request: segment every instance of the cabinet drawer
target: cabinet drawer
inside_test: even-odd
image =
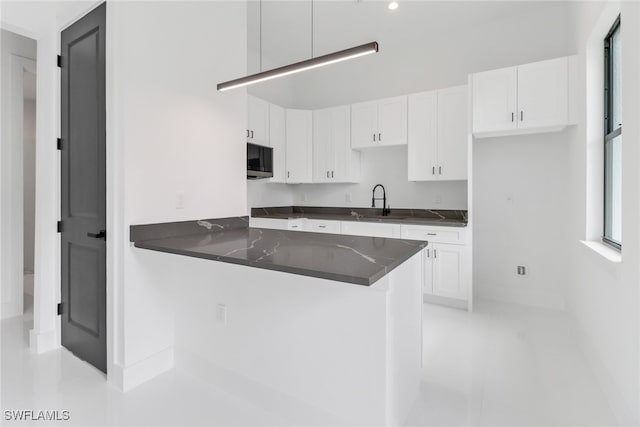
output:
[[[401,228],[399,224],[376,223],[358,222],[354,222],[342,221],[342,234],[350,235],[378,237],[395,238],[400,238]]]
[[[307,219],[304,221],[303,230],[306,231],[324,233],[340,234],[341,229],[339,221],[315,220]]]
[[[289,220],[285,219],[263,218],[256,218],[252,217],[250,220],[250,226],[253,228],[265,228],[272,229],[287,230],[288,226]]]
[[[441,243],[464,244],[466,240],[466,230],[457,228],[434,227],[407,225],[402,225],[402,239],[419,240],[424,240],[433,243]]]
[[[303,229],[304,219],[300,218],[301,219],[289,219],[288,221],[288,225],[287,229],[293,231],[303,231]]]

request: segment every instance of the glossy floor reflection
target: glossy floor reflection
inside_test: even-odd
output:
[[[573,337],[571,324],[562,313],[487,302],[480,302],[473,313],[431,305],[424,306],[424,362],[421,393],[408,418],[407,425],[514,425],[557,426],[615,425],[615,420]],[[27,347],[31,317],[28,313],[24,318],[2,320],[2,386],[0,398],[4,426],[13,424],[4,420],[4,409],[70,410],[71,421],[57,423],[64,425],[302,425],[310,422],[301,408],[291,408],[274,400],[258,401],[250,390],[244,398],[242,392],[220,388],[179,367],[125,394],[119,392],[106,382],[104,375],[62,349],[38,356],[31,354]],[[33,422],[32,425],[49,425],[54,423]],[[13,425],[29,425],[23,421]]]

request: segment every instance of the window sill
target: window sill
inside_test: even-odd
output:
[[[622,262],[622,256],[620,252],[609,246],[601,242],[597,241],[585,241],[581,240],[580,242],[584,245],[592,250],[607,260],[613,263],[617,264]]]

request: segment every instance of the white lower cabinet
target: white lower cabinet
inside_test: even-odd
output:
[[[362,222],[353,222],[343,221],[342,224],[341,234],[363,236],[393,238],[400,238],[401,232],[401,228],[399,224],[380,223]]]
[[[424,294],[437,297],[442,297],[460,301],[469,301],[471,290],[471,252],[470,247],[467,243],[467,228],[457,227],[411,225],[391,223],[321,220],[301,218],[289,219],[259,218],[251,218],[251,227],[338,234],[429,241],[428,247],[424,251]]]
[[[466,237],[467,228],[434,226],[408,225],[402,224],[402,239],[425,240],[430,243],[424,251],[424,294],[460,300],[468,300],[471,287],[471,256]]]
[[[443,297],[467,300],[467,273],[465,270],[468,264],[466,257],[466,247],[461,245],[441,244],[432,244],[425,250],[424,287],[424,293]]]
[[[302,231],[316,232],[320,233],[341,234],[341,224],[339,221],[323,220],[306,219],[303,223],[302,227]]]

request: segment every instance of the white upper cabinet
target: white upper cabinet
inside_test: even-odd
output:
[[[438,136],[437,127],[437,108],[438,104],[437,91],[432,91],[409,95],[408,100],[408,177],[409,181],[413,181],[436,180],[437,150],[437,140]]]
[[[460,86],[440,90],[409,95],[408,106],[408,179],[412,181],[467,180],[467,86]]]
[[[273,177],[268,182],[281,183],[286,182],[286,150],[285,127],[285,109],[279,106],[273,104],[269,104],[269,144],[273,149]]]
[[[312,123],[312,112],[307,110],[286,109],[286,132],[286,172],[285,181],[288,183],[308,183],[312,182],[312,137],[313,132]]]
[[[407,143],[407,96],[399,96],[401,97],[388,98],[376,101],[354,104],[351,107],[351,118],[352,124],[351,145],[353,149],[386,146],[390,146],[403,145]]]
[[[473,91],[473,134],[477,137],[484,137],[554,131],[561,129],[569,124],[568,105],[569,77],[567,57],[563,57],[524,65],[479,73],[472,75]]]
[[[313,111],[313,182],[358,182],[360,171],[360,153],[352,150],[350,142],[351,132],[351,120],[349,105]]]
[[[248,142],[256,144],[268,146],[269,144],[269,103],[259,98],[249,95],[248,96],[248,112],[246,136]]]
[[[378,102],[378,137],[377,141],[379,145],[386,146],[403,145],[407,144],[407,95],[398,97],[383,99]]]
[[[468,95],[467,85],[438,90],[438,180],[466,180],[468,173],[467,157],[468,149]]]
[[[568,124],[568,58],[564,57],[525,65],[518,67],[518,129],[545,129],[562,128]]]
[[[517,124],[515,116],[517,108],[517,67],[509,67],[475,74],[472,76],[473,86],[473,131],[476,136],[485,133],[511,131],[517,129]]]

